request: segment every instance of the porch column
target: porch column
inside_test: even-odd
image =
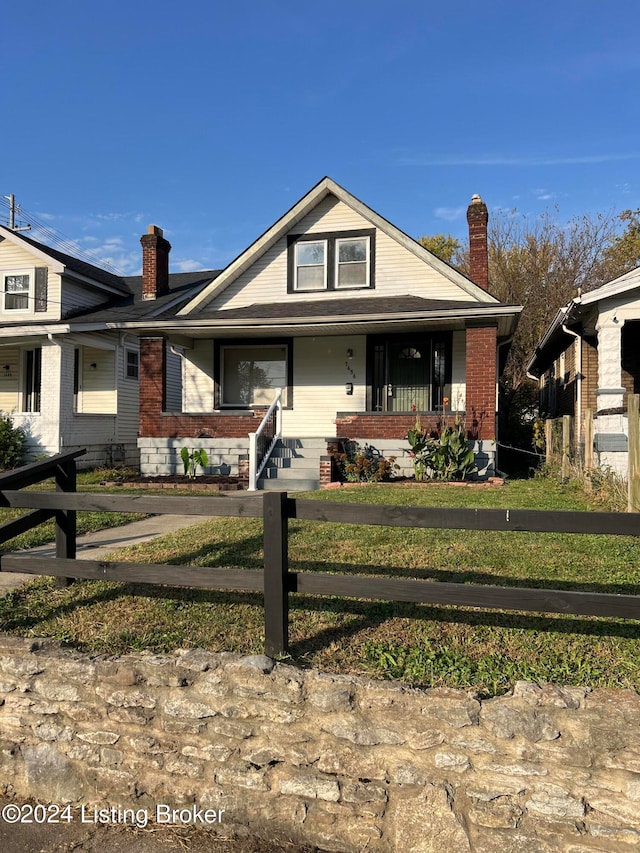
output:
[[[597,405],[597,412],[622,408],[625,390],[622,384],[622,343],[621,338],[622,324],[615,316],[611,318],[601,319],[596,327],[598,334],[598,387],[596,391]]]
[[[166,351],[164,338],[160,337],[140,339],[139,413],[139,435],[150,437],[162,437],[162,414],[165,409],[166,393]]]
[[[495,440],[497,330],[495,326],[470,327],[466,328],[466,425],[469,438]]]

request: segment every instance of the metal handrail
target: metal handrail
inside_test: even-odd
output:
[[[256,491],[259,477],[266,464],[281,433],[282,427],[282,396],[285,389],[280,388],[255,433],[249,433],[249,491]]]

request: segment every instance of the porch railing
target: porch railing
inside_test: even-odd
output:
[[[267,462],[276,443],[281,434],[282,426],[282,397],[284,389],[280,389],[265,415],[256,432],[249,434],[249,483],[248,490],[253,491],[257,490],[258,479]]]

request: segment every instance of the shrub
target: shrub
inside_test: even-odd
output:
[[[18,467],[24,464],[27,452],[27,437],[25,431],[20,427],[15,426],[10,415],[2,413],[0,413],[0,469],[9,469]]]
[[[344,443],[345,452],[338,455],[337,459],[343,478],[349,482],[378,482],[391,480],[399,466],[395,463],[396,457],[392,456],[388,458],[383,457],[376,449],[367,444],[360,446],[358,442],[349,440]]]
[[[458,481],[463,480],[477,472],[474,453],[468,446],[463,424],[456,419],[453,426],[445,426],[439,437],[434,437],[421,428],[419,421],[407,435],[413,459],[415,479],[419,481],[430,479],[449,481]]]

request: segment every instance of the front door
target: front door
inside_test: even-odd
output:
[[[370,348],[372,369],[371,398],[371,408],[376,411],[404,412],[419,411],[437,411],[441,409],[451,381],[451,334],[443,333],[438,335],[398,336],[373,340]]]

